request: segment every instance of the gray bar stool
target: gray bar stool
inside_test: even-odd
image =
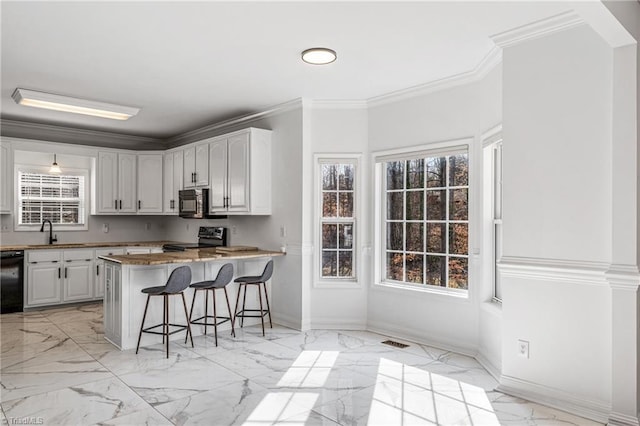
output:
[[[166,339],[166,357],[169,358],[169,335],[182,331],[186,329],[187,333],[187,337],[191,337],[191,343],[194,348],[193,340],[188,317],[186,302],[183,291],[188,287],[191,281],[191,269],[187,266],[180,266],[174,270],[169,277],[165,286],[159,286],[144,288],[141,292],[148,295],[146,303],[139,335],[136,351],[136,355],[139,349],[142,333],[158,334],[163,336],[163,344]],[[144,328],[144,324],[148,308],[149,302],[151,296],[163,296],[164,301],[163,318],[163,323]],[[183,303],[185,316],[187,319],[187,325],[169,323],[169,296],[181,295]],[[162,332],[152,330],[162,326]],[[179,328],[170,332],[170,326]]]
[[[266,283],[271,277],[273,272],[273,260],[269,260],[261,276],[245,276],[236,278],[235,282],[239,283],[238,293],[236,302],[235,313],[236,318],[241,317],[241,329],[243,326],[243,321],[245,317],[256,318],[261,318],[263,336],[265,335],[264,324],[264,318],[268,313],[270,326],[272,329],[272,325],[268,297]],[[246,289],[247,285],[257,285],[258,291],[260,309],[245,309],[246,295]],[[244,292],[242,310],[238,311],[240,294],[244,287]],[[261,285],[264,286],[264,293],[267,309],[263,310]],[[247,314],[244,312],[259,312],[259,314]]]
[[[227,263],[221,267],[214,281],[204,281],[191,284],[190,287],[194,289],[192,304],[189,316],[189,322],[192,324],[204,325],[205,329],[205,336],[207,333],[207,325],[214,325],[215,344],[217,347],[217,325],[222,324],[231,320],[231,333],[235,338],[234,323],[231,311],[226,286],[232,281],[234,270],[232,263]],[[199,290],[205,290],[205,308],[204,315],[196,319],[192,319],[193,311],[197,294]],[[223,288],[229,315],[230,316],[218,316],[216,310],[216,290]],[[212,294],[213,312],[213,316],[208,314],[208,293],[210,290]],[[208,322],[209,317],[213,319],[213,322]]]

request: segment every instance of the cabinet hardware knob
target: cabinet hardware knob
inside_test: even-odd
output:
[[[64,270],[64,277],[66,280],[67,276],[67,269],[69,268],[65,267]]]
[[[122,200],[120,200],[119,203],[119,208],[122,209]]]
[[[115,208],[117,211],[118,207],[118,200],[114,200],[115,204]]]
[[[138,200],[138,209],[141,209],[141,200]]]
[[[99,265],[96,265],[96,275],[99,276]]]
[[[61,276],[61,268],[58,268],[58,277],[60,280]]]

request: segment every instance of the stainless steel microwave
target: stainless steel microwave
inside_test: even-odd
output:
[[[205,188],[206,189],[192,189],[179,191],[179,216],[183,218],[202,219],[206,218],[217,219],[228,218],[224,215],[209,215],[209,190]]]

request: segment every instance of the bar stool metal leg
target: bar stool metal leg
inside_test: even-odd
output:
[[[267,308],[267,312],[269,316],[269,320],[270,328],[273,328],[272,323],[271,317],[270,310],[268,295],[267,291],[266,282],[261,283],[264,285],[264,291]]]
[[[188,318],[187,319],[187,325],[186,323],[187,329],[187,334],[190,338],[193,349],[194,345],[193,338],[190,326],[190,322]],[[187,309],[186,300],[183,292],[180,293],[182,298],[185,315],[186,318],[187,316]]]
[[[260,314],[262,329],[263,337],[265,336],[264,321],[263,305],[262,300],[262,293],[260,284],[258,283],[258,291],[260,310]]]
[[[197,293],[197,289],[194,289],[192,303],[188,319],[188,323],[192,322],[191,321],[192,316],[195,303],[195,301]],[[186,345],[189,335],[188,337],[188,333],[185,337],[185,342],[184,342]]]
[[[244,284],[242,286],[244,289],[243,302],[242,309],[241,324],[241,328],[243,327],[244,317],[244,315],[246,307],[246,298],[247,286],[248,285]]]
[[[138,354],[141,338],[143,332],[144,324],[146,317],[148,307],[150,298],[150,295],[148,295],[147,300],[145,306],[143,317],[139,334],[138,342],[137,343],[136,354]]]
[[[163,344],[165,341],[165,337],[166,339],[166,356],[168,359],[169,355],[169,323],[168,325],[169,312],[168,295],[164,294],[166,295],[163,295],[164,303],[164,311],[165,309],[164,317],[165,319],[163,329],[164,333],[163,338]]]
[[[235,336],[234,325],[235,315],[232,315],[229,302],[227,290],[225,285],[223,288],[225,295],[226,302],[228,309],[229,315],[231,322],[231,334],[234,338]]]
[[[235,308],[234,319],[238,317],[237,316],[239,312],[238,310],[239,306],[240,295],[242,290],[242,284],[239,284]]]
[[[214,323],[214,329],[215,343],[216,347],[218,345],[217,336],[217,318],[216,297],[216,290],[212,288],[212,296]]]

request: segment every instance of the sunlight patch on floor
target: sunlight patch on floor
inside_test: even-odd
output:
[[[368,425],[403,425],[412,424],[437,425],[456,424],[462,422],[478,425],[500,425],[499,421],[493,409],[484,389],[394,361],[383,358],[380,361],[376,383],[369,413]]]

